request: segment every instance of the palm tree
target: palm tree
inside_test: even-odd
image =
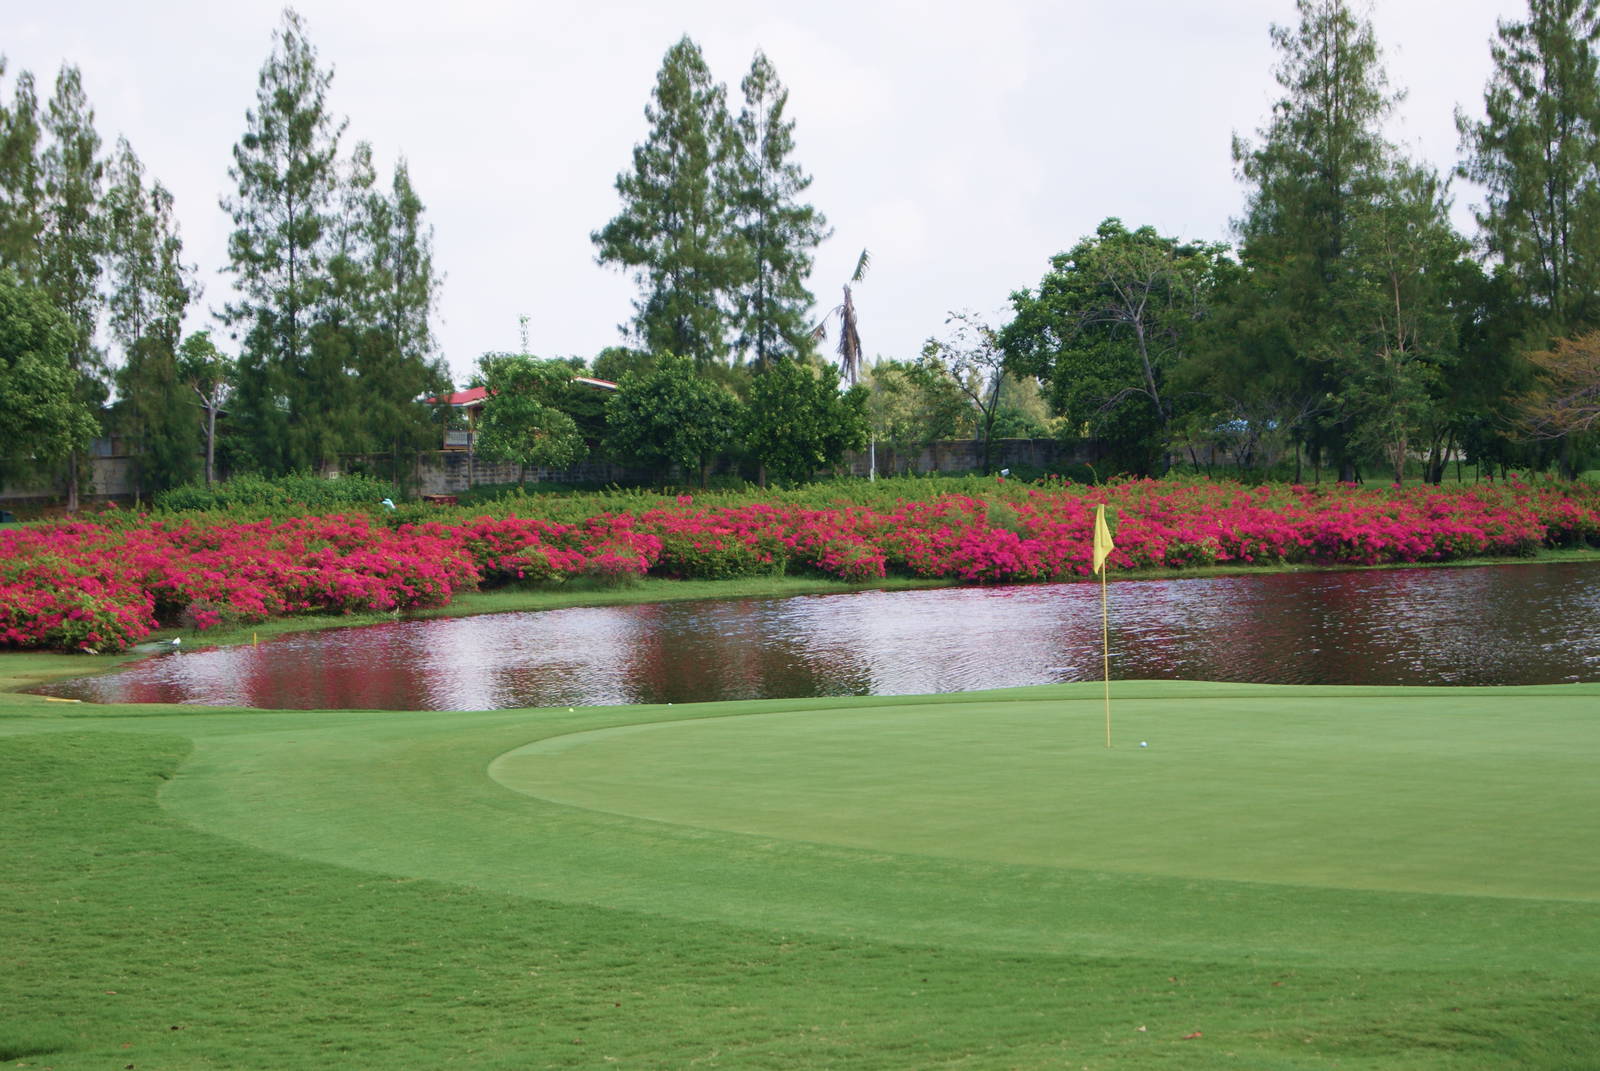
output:
[[[838,343],[836,348],[841,373],[851,387],[858,383],[862,353],[851,286],[862,282],[870,265],[870,252],[864,248],[861,252],[849,283],[843,286],[843,302],[831,310],[813,330],[813,337],[819,340],[826,340],[828,319],[837,315],[840,322]]]
[[[839,320],[839,340],[836,348],[841,373],[851,388],[857,385],[863,356],[851,286],[862,282],[870,265],[870,252],[863,247],[849,283],[843,285],[843,302],[826,314],[813,331],[813,338],[825,341],[827,320],[837,314]],[[869,480],[876,480],[875,432],[869,440]]]

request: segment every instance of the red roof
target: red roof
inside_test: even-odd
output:
[[[444,404],[457,407],[468,407],[482,403],[487,397],[487,387],[475,387],[442,396],[431,397],[425,400],[430,404]],[[599,389],[608,390],[618,390],[616,382],[587,377],[578,376],[572,381]]]
[[[431,404],[446,404],[454,406],[467,406],[481,402],[487,397],[487,389],[483,387],[477,387],[466,390],[456,392],[440,397],[431,397],[426,400]]]

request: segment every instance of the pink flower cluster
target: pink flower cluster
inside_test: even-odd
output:
[[[515,581],[548,580],[574,576],[591,576],[610,579],[642,576],[655,564],[663,549],[660,535],[636,528],[631,515],[600,514],[578,524],[511,516],[499,519],[483,516],[453,529],[431,524],[425,527],[445,533],[464,547],[475,564],[480,582],[491,586]]]
[[[1113,569],[1182,568],[1238,563],[1384,564],[1529,554],[1538,546],[1600,543],[1600,488],[1571,484],[1527,486],[1516,483],[1453,488],[1253,487],[1225,483],[1140,481],[1100,487],[995,485],[993,493],[886,502],[880,505],[752,503],[706,507],[686,496],[634,512],[602,513],[574,523],[509,516],[386,526],[362,516],[302,517],[284,521],[192,523],[142,519],[111,525],[76,523],[0,531],[0,647],[122,650],[161,624],[207,628],[300,613],[399,610],[448,604],[456,592],[485,585],[585,577],[606,581],[645,575],[716,578],[800,570],[862,583],[896,574],[986,584],[1065,579],[1089,574],[1094,510],[1103,503],[1114,520]]]
[[[160,521],[113,527],[83,522],[0,532],[0,647],[119,650],[138,640],[162,623],[186,621],[199,629],[299,613],[398,610],[447,604],[456,591],[477,585],[477,571],[470,557],[448,531],[427,526],[396,530],[370,524],[367,518],[335,516],[201,526]]]

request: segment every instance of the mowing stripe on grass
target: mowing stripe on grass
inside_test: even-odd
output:
[[[1259,955],[1301,964],[1593,969],[1600,964],[1600,920],[1590,859],[1597,821],[1587,763],[1600,741],[1600,689],[1298,689],[1135,684],[1118,713],[1131,739],[1155,737],[1150,752],[1100,749],[1070,687],[911,699],[818,700],[467,714],[283,714],[180,719],[195,736],[195,755],[162,795],[165,805],[195,825],[265,849],[383,873],[464,883],[502,892],[695,919],[972,948],[1228,960]],[[1020,819],[1043,807],[1060,785],[1066,850],[1044,835],[1054,824]],[[582,807],[511,790],[490,773],[525,789],[591,796]],[[580,738],[571,734],[666,722],[663,728]],[[1275,838],[1273,849],[1256,848],[1239,823]],[[526,744],[560,739],[567,748],[545,755]],[[830,779],[851,786],[818,809]],[[1053,744],[1053,728],[1082,747]]]

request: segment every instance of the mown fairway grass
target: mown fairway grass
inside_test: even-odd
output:
[[[455,713],[278,712],[75,706],[11,694],[0,708],[0,1059],[31,1068],[611,1067],[840,1068],[1576,1068],[1600,1066],[1600,686],[1503,689],[1332,689],[1129,683],[1114,685],[1117,748],[1105,750],[1098,688],[1065,686],[966,695]],[[35,656],[11,676],[49,673],[55,664]]]

